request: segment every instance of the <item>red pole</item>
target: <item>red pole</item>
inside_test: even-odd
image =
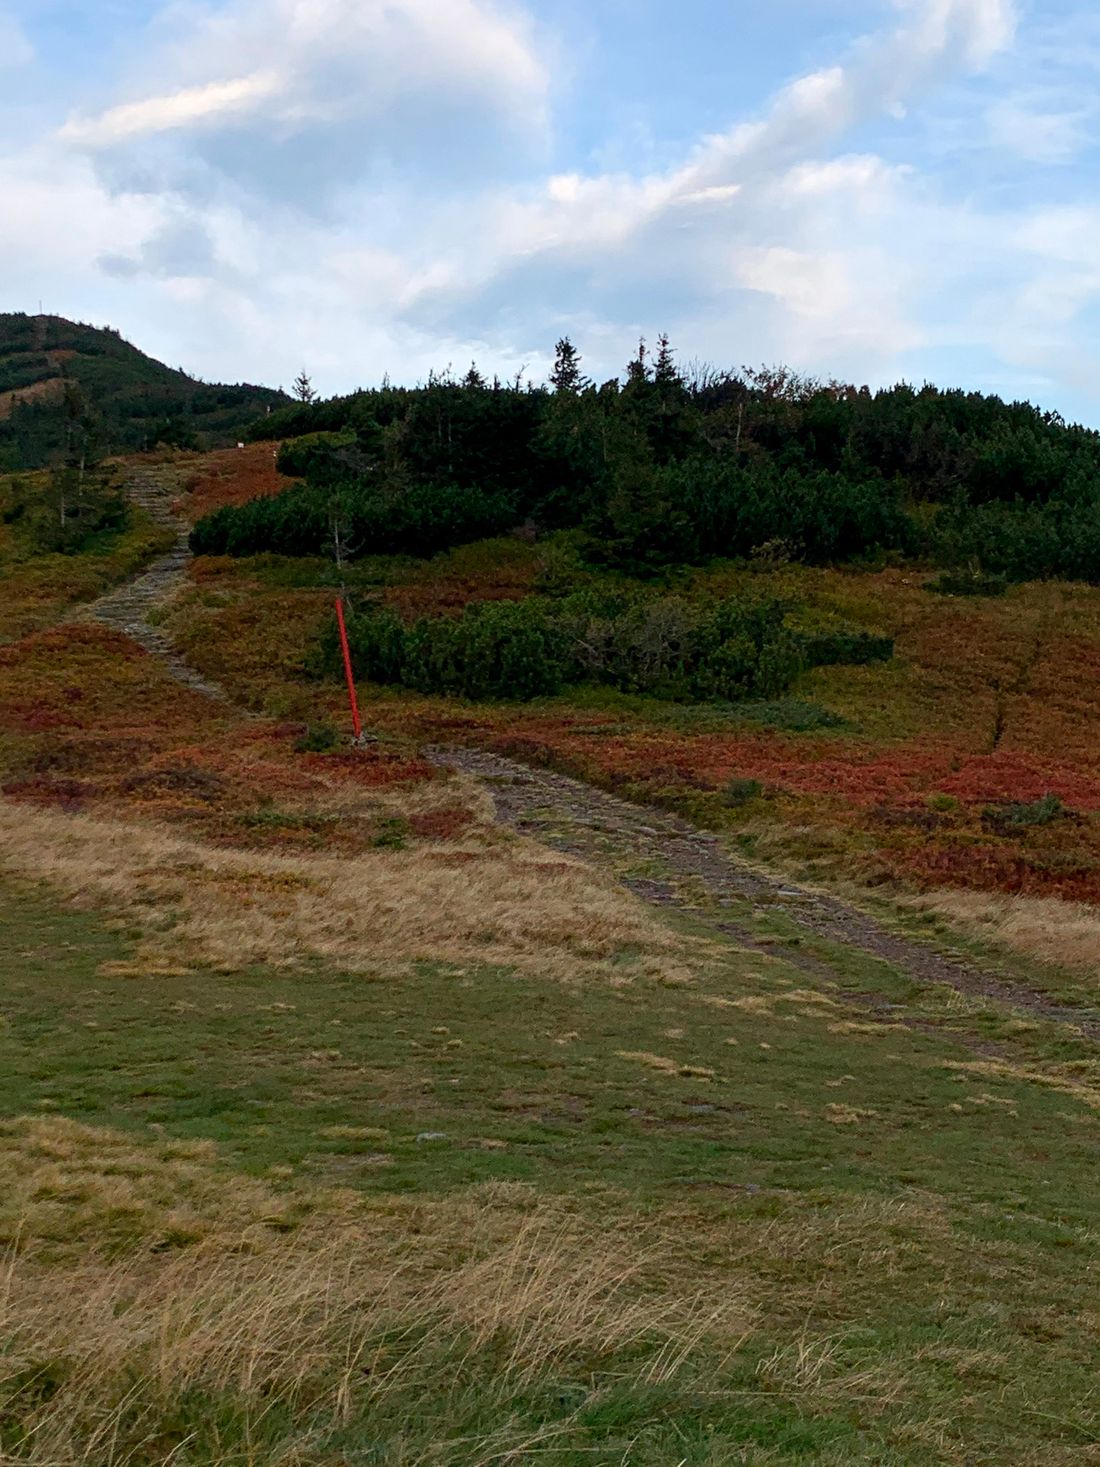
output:
[[[341,642],[347,687],[349,696],[356,742],[361,738],[362,729],[353,672],[349,643],[346,627],[342,598],[337,597],[335,605]]]

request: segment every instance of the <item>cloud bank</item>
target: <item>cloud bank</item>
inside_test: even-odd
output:
[[[1052,401],[1067,397],[1100,422],[1100,389],[1091,389],[1090,317],[1100,293],[1085,163],[1094,144],[1094,116],[1073,30],[1029,15],[1027,32],[1010,0],[905,0],[881,7],[881,28],[839,44],[814,67],[784,81],[747,117],[730,97],[726,125],[704,130],[659,172],[604,171],[570,141],[565,121],[585,105],[583,66],[569,60],[565,34],[530,9],[478,0],[240,0],[218,4],[166,4],[108,89],[0,158],[0,182],[11,216],[0,236],[0,272],[13,308],[48,294],[53,309],[114,319],[141,343],[208,375],[287,381],[304,361],[327,391],[477,358],[489,369],[540,373],[557,334],[574,333],[595,372],[618,371],[637,332],[667,329],[685,353],[723,362],[784,359],[800,369],[880,381],[928,375]],[[1049,93],[1075,67],[1059,109]],[[1043,54],[1041,86],[1022,58]]]

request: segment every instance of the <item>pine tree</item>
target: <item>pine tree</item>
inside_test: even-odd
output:
[[[475,362],[471,362],[470,368],[464,378],[462,385],[468,389],[484,389],[487,385],[486,380],[479,370]]]
[[[590,385],[589,381],[582,373],[580,369],[581,356],[569,338],[564,336],[556,344],[554,365],[549,377],[550,382],[556,392],[578,394]]]
[[[667,333],[662,333],[658,339],[658,350],[654,367],[653,380],[658,387],[668,389],[682,385],[682,379],[679,371],[674,362],[674,352],[671,347]]]
[[[304,368],[303,368],[294,382],[292,389],[295,397],[304,404],[308,405],[313,403],[317,397],[310,378]]]
[[[627,387],[637,387],[649,382],[651,375],[647,360],[647,350],[644,338],[640,338],[636,356],[629,362],[626,369],[627,381]]]

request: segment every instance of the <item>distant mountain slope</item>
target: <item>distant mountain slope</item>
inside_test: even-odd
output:
[[[72,420],[90,414],[101,449],[109,453],[142,450],[161,440],[214,448],[237,439],[257,416],[290,401],[284,393],[260,386],[207,384],[157,362],[128,343],[114,330],[79,324],[58,317],[0,313],[0,471],[46,465],[64,453]]]

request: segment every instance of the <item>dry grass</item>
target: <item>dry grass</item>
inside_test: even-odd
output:
[[[649,970],[664,977],[679,970],[676,941],[637,900],[581,863],[519,839],[498,835],[406,851],[379,850],[349,859],[227,850],[181,837],[155,826],[138,826],[0,802],[0,869],[19,878],[47,881],[81,906],[99,909],[140,929],[139,961],[153,967],[168,962],[210,965],[231,971],[261,963],[287,968],[318,957],[349,971],[373,971],[386,962],[423,959],[515,965],[539,977],[570,978],[629,949],[643,954]]]
[[[1049,898],[949,890],[937,890],[903,900],[910,909],[933,913],[1025,956],[1081,973],[1100,982],[1100,910],[1095,906]]]
[[[208,1244],[220,1250],[231,1233],[236,1251],[256,1247],[301,1219],[303,1210],[293,1195],[273,1193],[265,1183],[237,1174],[228,1186],[226,1175],[217,1165],[217,1150],[212,1142],[171,1140],[141,1147],[119,1132],[84,1125],[58,1114],[5,1120],[0,1125],[0,1244],[22,1258],[51,1262],[92,1249],[104,1257],[137,1248],[154,1252],[169,1246]]]
[[[1074,1061],[1042,1069],[998,1059],[985,1059],[970,1061],[942,1061],[941,1067],[962,1074],[1038,1085],[1072,1097],[1091,1110],[1100,1111],[1100,1061]],[[1004,1104],[1011,1105],[1011,1101],[983,1094],[976,1097],[968,1095],[964,1097],[966,1103],[979,1106]]]
[[[12,389],[0,395],[0,422],[8,419],[13,413],[17,405],[36,403],[40,405],[60,403],[64,399],[65,383],[61,377],[51,377],[31,384],[25,387]]]
[[[252,1182],[241,1195],[218,1174],[213,1158],[176,1145],[157,1158],[111,1133],[54,1118],[10,1123],[0,1133],[0,1176],[7,1184],[0,1212],[13,1243],[0,1277],[0,1424],[18,1422],[20,1462],[52,1467],[105,1467],[126,1462],[223,1461],[200,1442],[194,1458],[165,1431],[190,1401],[194,1437],[202,1426],[202,1403],[235,1402],[235,1434],[253,1442],[247,1461],[317,1462],[306,1420],[334,1425],[365,1414],[401,1433],[409,1394],[438,1392],[440,1377],[506,1398],[580,1359],[589,1371],[626,1354],[640,1387],[669,1383],[696,1350],[724,1361],[744,1340],[753,1314],[734,1289],[706,1299],[698,1286],[680,1286],[630,1232],[587,1228],[561,1204],[516,1184],[489,1184],[441,1201],[335,1199],[298,1230],[286,1225],[286,1202]],[[146,1194],[128,1248],[105,1257],[119,1174]],[[171,1181],[204,1212],[208,1233],[197,1246],[174,1245]],[[76,1192],[97,1199],[71,1225],[67,1249],[59,1245],[49,1199]],[[278,1451],[264,1452],[265,1417],[289,1409],[301,1421]],[[473,1441],[449,1461],[489,1461],[493,1443]]]

